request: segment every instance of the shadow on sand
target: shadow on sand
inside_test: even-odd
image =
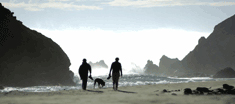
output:
[[[117,90],[118,92],[129,93],[137,93],[135,92],[125,91],[121,90]]]
[[[99,91],[91,90],[86,90],[86,91],[99,93],[103,93],[103,91]]]

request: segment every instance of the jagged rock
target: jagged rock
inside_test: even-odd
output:
[[[70,62],[68,57],[65,52],[61,49],[59,45],[54,42],[49,38],[34,30],[32,30],[25,26],[19,21],[14,17],[12,12],[1,5],[0,6],[0,51],[0,67],[1,65],[0,72],[0,83],[4,86],[26,86],[49,85],[75,85],[72,78],[70,76],[74,73],[69,70]]]
[[[205,37],[201,37],[198,42],[198,44],[202,45],[206,43],[206,38]]]
[[[182,74],[182,69],[183,69],[181,64],[180,61],[181,60],[176,59],[178,58],[172,59],[170,58],[164,55],[163,55],[160,60],[159,65],[159,73],[164,73],[164,75],[171,76],[178,76]]]
[[[227,94],[233,94],[234,96],[235,92],[235,89],[231,90],[227,90],[227,92],[226,90]]]
[[[212,88],[210,87],[211,88],[201,87],[197,87],[195,91],[194,89],[193,92],[190,88],[186,88],[185,87],[184,92],[185,95],[192,94],[196,94],[196,95],[200,94],[198,95],[202,94],[203,95],[205,93],[209,94],[207,95],[218,94],[233,94],[234,96],[235,92],[234,86],[229,85],[227,84],[223,84],[223,88],[219,88],[212,90],[208,90]]]
[[[235,42],[235,15],[233,15],[233,16],[227,19],[216,26],[215,26],[214,30],[207,39],[203,38],[200,39],[198,44],[193,51],[191,51],[186,57],[185,56],[181,62],[185,69],[186,70],[190,72],[197,72],[214,75],[216,72],[224,68],[225,67],[229,66],[234,69],[235,65],[235,61],[234,58],[235,54],[235,50],[234,46]]]
[[[212,92],[212,91],[205,87],[198,87],[197,86],[196,91],[200,92],[200,94],[202,94],[206,92],[206,93],[211,92]]]
[[[235,91],[234,86],[226,84],[223,84],[223,89],[225,89],[224,92],[224,94],[235,94]]]
[[[185,95],[192,94],[192,90],[190,88],[186,88],[185,87],[184,92]]]
[[[172,59],[164,55],[163,55],[160,60],[159,67],[159,68],[168,69],[168,67],[169,67],[173,64],[179,62],[180,62],[178,58]]]
[[[221,88],[217,88],[217,90],[216,88],[214,92],[216,92],[216,94],[219,93],[223,94],[224,92],[225,94],[225,90]]]
[[[169,92],[165,89],[164,88],[162,92]]]
[[[213,77],[214,78],[235,78],[235,71],[230,67],[228,67],[224,69],[217,72]]]
[[[159,67],[150,60],[148,60],[147,63],[144,68],[144,72],[148,74],[156,74],[159,69]]]
[[[165,89],[164,88],[162,92],[165,93],[169,93],[173,91],[169,91]]]
[[[107,68],[109,67],[105,64],[104,60],[100,60],[100,61],[95,63],[89,62],[89,64],[90,64],[92,68]]]
[[[227,90],[231,90],[235,87],[227,84],[223,84],[223,88]]]

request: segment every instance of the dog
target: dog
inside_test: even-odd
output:
[[[105,82],[101,79],[100,78],[96,78],[94,81],[94,89],[97,81],[98,85],[98,86],[100,89],[102,85],[102,87],[105,86]],[[100,85],[101,85],[101,86],[100,87]]]

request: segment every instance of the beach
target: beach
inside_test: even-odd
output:
[[[206,94],[200,95],[184,95],[184,88],[190,88],[193,90],[199,87],[207,87],[207,88],[211,87],[211,89],[222,88],[224,84],[228,84],[234,86],[235,82],[234,80],[229,80],[227,81],[219,81],[197,82],[180,83],[160,84],[149,85],[129,86],[125,86],[119,87],[118,91],[114,91],[112,88],[90,89],[85,90],[87,91],[81,90],[67,90],[51,92],[19,92],[21,91],[2,92],[0,95],[0,104],[80,104],[84,103],[91,104],[145,104],[152,104],[156,103],[161,104],[219,104],[235,104],[235,95],[225,94],[219,94],[215,95],[215,94],[210,95]],[[163,92],[164,88],[165,89],[172,92]]]

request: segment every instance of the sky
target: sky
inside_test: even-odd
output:
[[[22,21],[24,25],[41,33],[50,38],[58,44],[59,44],[69,57],[71,62],[70,70],[77,72],[77,71],[84,57],[89,61],[96,62],[103,59],[109,67],[116,57],[119,57],[123,67],[128,70],[132,69],[132,65],[136,64],[139,67],[143,68],[147,62],[147,60],[151,60],[158,65],[161,57],[165,55],[171,58],[177,58],[181,61],[198,43],[198,41],[202,36],[207,37],[213,32],[214,26],[226,19],[234,15],[235,5],[235,0],[9,0],[1,0],[2,5],[11,10],[17,18],[17,20]]]

